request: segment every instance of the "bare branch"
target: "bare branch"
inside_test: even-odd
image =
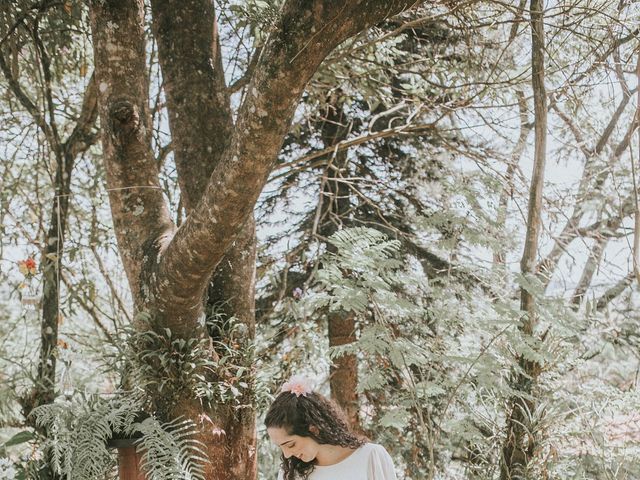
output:
[[[336,145],[319,150],[287,163],[279,164],[274,170],[276,171],[293,168],[299,165],[307,165],[310,161],[327,156],[351,147],[366,143],[373,140],[411,134],[416,135],[425,134],[436,130],[437,121],[428,124],[412,125],[404,125],[364,134],[348,140],[341,141]]]
[[[596,311],[601,311],[605,309],[609,304],[612,301],[624,292],[633,282],[635,275],[633,271],[632,271],[620,280],[612,287],[605,292],[596,302]]]
[[[88,149],[91,145],[95,143],[97,136],[91,133],[94,127],[98,116],[97,89],[95,81],[95,73],[91,76],[84,94],[82,107],[74,129],[64,143],[63,148],[66,154],[74,158]]]
[[[580,279],[575,289],[571,300],[573,310],[578,310],[589,287],[596,271],[600,263],[606,246],[608,242],[608,238],[604,237],[599,237],[595,242],[589,253],[587,260]]]
[[[94,305],[89,305],[82,295],[77,295],[73,298],[75,298],[80,306],[87,312],[92,319],[94,323],[103,334],[108,341],[112,344],[116,345],[112,335],[104,325],[100,319],[98,313]],[[69,290],[75,289],[77,285],[73,285],[67,277],[66,275],[62,274],[61,276],[63,281]]]
[[[3,73],[13,94],[23,107],[31,116],[35,122],[52,145],[55,145],[53,133],[45,118],[36,105],[23,90],[17,78],[14,77],[12,72],[8,65],[4,55],[0,51],[0,69]]]

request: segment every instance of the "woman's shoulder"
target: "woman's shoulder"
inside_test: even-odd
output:
[[[377,459],[385,459],[391,457],[385,447],[376,443],[368,442],[364,444],[359,449],[361,453],[360,457],[365,458],[371,461],[375,461]]]
[[[369,461],[369,463],[376,464],[393,464],[393,462],[390,455],[384,446],[374,443],[368,443],[363,446],[364,451],[364,455]]]
[[[364,452],[388,453],[384,446],[381,445],[376,443],[368,442],[364,444],[361,447]]]
[[[394,463],[389,453],[382,445],[371,443],[366,446],[368,452],[367,459],[367,479],[386,480],[396,480],[396,475],[394,469]]]

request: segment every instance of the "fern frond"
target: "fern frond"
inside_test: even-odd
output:
[[[143,435],[138,445],[142,455],[142,466],[149,480],[204,480],[204,464],[207,459],[203,444],[195,439],[193,435],[197,428],[193,421],[178,419],[163,425],[157,419],[150,417],[139,423],[136,428]]]

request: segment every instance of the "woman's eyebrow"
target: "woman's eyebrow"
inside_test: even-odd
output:
[[[284,445],[293,441],[294,440],[288,440],[280,444],[280,446],[284,446]]]

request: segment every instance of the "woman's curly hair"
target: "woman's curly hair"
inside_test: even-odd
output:
[[[367,440],[353,432],[350,428],[342,411],[334,402],[315,392],[311,392],[304,396],[297,396],[290,392],[282,392],[276,398],[266,414],[265,421],[266,428],[284,428],[288,434],[311,438],[320,444],[336,445],[355,449],[363,445]],[[297,458],[292,456],[288,459],[282,455],[282,467],[285,480],[308,479],[315,465],[311,462],[304,462]],[[310,431],[309,426],[317,427],[317,434]]]

